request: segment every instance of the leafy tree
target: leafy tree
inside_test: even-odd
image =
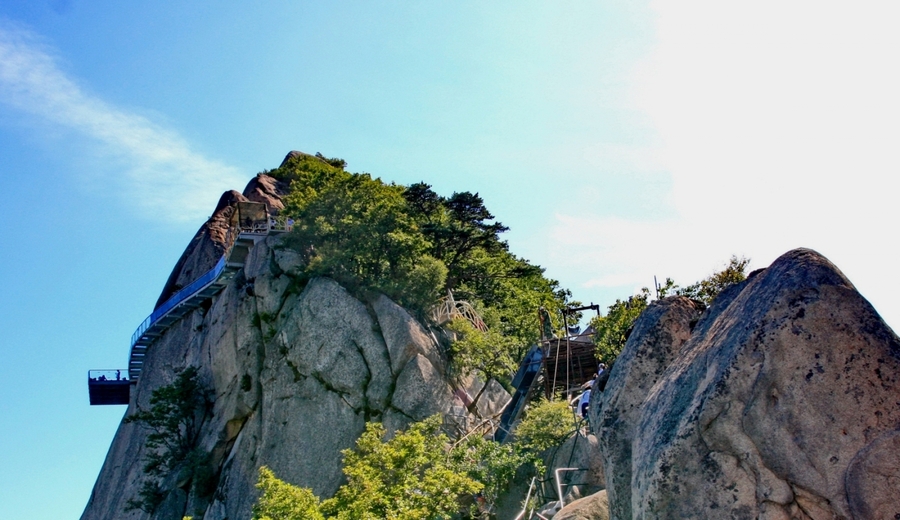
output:
[[[296,487],[280,480],[267,468],[261,468],[257,485],[263,494],[253,508],[253,520],[327,519],[332,520],[416,520],[428,518],[482,517],[485,509],[490,509],[523,469],[543,473],[544,467],[541,457],[548,449],[561,444],[572,432],[571,412],[564,402],[543,401],[529,409],[518,430],[516,442],[500,444],[475,435],[467,436],[453,444],[440,430],[442,417],[436,415],[412,425],[404,432],[397,432],[393,438],[386,440],[384,427],[378,423],[368,423],[354,450],[344,450],[344,471],[347,481],[332,498],[320,502],[310,489]],[[477,499],[468,511],[464,510],[465,498],[477,494]]]
[[[639,294],[631,296],[625,300],[618,300],[609,306],[606,316],[598,316],[592,319],[591,325],[594,329],[593,341],[597,348],[597,357],[600,361],[611,365],[624,347],[633,324],[647,306],[650,294],[649,288],[644,287]]]
[[[750,260],[745,257],[738,258],[734,254],[723,269],[698,282],[676,291],[676,294],[690,298],[701,302],[707,306],[711,305],[712,302],[720,292],[731,285],[741,282],[746,279],[745,270],[749,264]]]
[[[328,518],[343,520],[367,520],[371,519],[412,520],[427,518],[449,518],[460,509],[460,497],[473,494],[482,489],[482,484],[456,471],[447,458],[448,438],[440,432],[440,416],[434,416],[411,426],[406,432],[400,432],[384,443],[385,430],[380,423],[367,423],[365,431],[358,440],[356,450],[344,450],[344,473],[349,481],[339,489],[333,498],[324,501],[321,508]]]
[[[352,174],[302,155],[273,173],[277,177],[291,180],[291,191],[285,198],[285,214],[295,219],[292,232],[287,239],[287,245],[300,252],[306,264],[305,271],[306,276],[329,276],[351,290],[369,289],[382,291],[400,303],[415,310],[423,310],[440,296],[446,277],[446,269],[441,262],[427,254],[428,243],[407,211],[407,204],[403,196],[404,187],[386,184],[365,174]]]
[[[514,340],[509,355],[518,360],[540,336],[535,313],[538,306],[545,305],[556,315],[571,294],[560,288],[558,282],[544,277],[542,269],[510,253],[507,244],[498,236],[509,229],[494,219],[479,195],[468,192],[454,193],[449,199],[438,195],[426,183],[418,183],[408,187],[404,193],[410,212],[429,244],[428,254],[444,262],[448,271],[445,287],[454,292],[458,299],[463,299],[478,306],[483,312],[493,311],[495,318],[491,328]]]
[[[523,451],[517,443],[509,443],[501,444],[476,435],[470,435],[450,450],[450,459],[459,472],[484,485],[480,493],[480,497],[487,509],[493,508],[502,493],[508,489],[520,468],[538,466],[537,459],[529,453]],[[477,515],[477,511],[471,511],[473,516]]]
[[[507,244],[499,239],[499,234],[509,229],[498,222],[487,222],[495,218],[487,209],[481,197],[470,192],[455,193],[448,199],[435,194],[426,183],[417,183],[407,188],[404,193],[412,215],[419,222],[421,231],[430,244],[430,254],[444,262],[448,269],[447,288],[452,290],[468,278],[469,273],[465,268],[466,262],[476,250],[483,250],[489,253],[495,253],[507,250]]]
[[[315,157],[324,161],[330,165],[337,168],[345,169],[347,165],[346,161],[340,158],[329,158],[318,152],[315,155]]]
[[[474,370],[481,375],[483,380],[487,383],[491,379],[505,379],[516,367],[516,362],[512,357],[514,339],[503,335],[495,329],[489,329],[485,332],[478,330],[467,320],[463,318],[456,318],[446,328],[455,333],[457,337],[450,345],[450,354],[454,371],[462,374],[466,374]],[[473,399],[469,407],[471,414],[476,411],[478,402],[488,385],[486,383]]]
[[[571,294],[554,281],[543,276],[543,269],[513,255],[498,236],[508,228],[495,220],[479,195],[468,192],[455,193],[448,198],[435,194],[427,184],[419,183],[406,187],[386,184],[366,174],[353,174],[331,164],[327,158],[303,155],[293,158],[269,174],[290,184],[283,214],[294,219],[293,231],[285,241],[286,246],[299,251],[305,262],[304,277],[329,276],[352,291],[379,290],[406,307],[423,314],[447,290],[452,290],[458,299],[467,300],[482,312],[491,330],[510,340],[489,340],[504,352],[479,362],[469,357],[473,368],[514,364],[541,335],[535,309],[544,305],[555,318]],[[510,375],[497,374],[502,380]]]
[[[319,500],[309,489],[295,486],[278,479],[268,467],[263,466],[259,470],[259,477],[256,486],[263,493],[252,508],[252,520],[325,520],[319,509]]]
[[[567,403],[562,400],[553,401],[542,400],[531,405],[516,430],[516,441],[524,451],[536,454],[541,454],[552,447],[559,446],[574,430],[573,414]]]
[[[172,383],[154,390],[150,397],[150,410],[139,410],[123,419],[125,423],[137,423],[151,430],[145,443],[144,472],[147,477],[139,491],[139,499],[129,499],[127,509],[142,509],[151,513],[164,497],[157,481],[165,474],[182,466],[190,473],[192,484],[198,493],[205,496],[212,490],[214,477],[209,466],[209,455],[195,447],[202,419],[210,404],[205,390],[198,381],[196,367],[188,367],[180,373]]]

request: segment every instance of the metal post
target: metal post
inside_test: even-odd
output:
[[[562,488],[559,476],[559,471],[578,471],[583,468],[557,468],[554,472],[557,486],[557,490],[560,504],[560,509],[564,508],[564,500],[562,492]]]
[[[513,520],[521,520],[526,511],[528,507],[529,502],[532,490],[533,490],[536,479],[536,477],[533,477],[525,500],[523,509]]]

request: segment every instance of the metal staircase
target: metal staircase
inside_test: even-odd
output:
[[[250,202],[238,202],[226,238],[225,252],[214,267],[174,294],[148,316],[135,331],[131,338],[129,362],[126,377],[121,377],[121,370],[89,371],[88,385],[91,404],[129,404],[130,385],[136,383],[142,372],[144,362],[149,348],[173,324],[225,288],[243,266],[253,246],[268,235],[285,233],[292,222],[269,217],[265,204]],[[116,374],[114,379],[106,373]]]
[[[501,443],[505,441],[513,426],[520,416],[535,389],[540,387],[537,384],[542,372],[544,352],[540,346],[536,345],[531,347],[521,364],[512,382],[515,391],[511,400],[502,413],[500,425],[494,436],[494,440]]]
[[[128,369],[130,379],[135,380],[139,378],[148,348],[173,324],[225,288],[243,266],[250,250],[256,242],[265,237],[267,233],[245,232],[239,233],[233,244],[212,269],[173,295],[142,322],[131,338],[131,348]]]

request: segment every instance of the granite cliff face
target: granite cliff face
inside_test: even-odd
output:
[[[133,389],[127,415],[139,408],[147,409],[152,391],[168,384],[186,367],[197,367],[199,382],[210,391],[211,408],[203,417],[198,445],[211,456],[216,491],[200,497],[177,470],[163,480],[164,499],[153,515],[140,510],[125,511],[128,499],[136,499],[143,475],[144,446],[149,432],[139,424],[123,423],[119,427],[83,515],[82,520],[133,519],[179,520],[191,514],[208,520],[247,519],[258,492],[254,487],[259,466],[266,465],[287,482],[310,488],[321,497],[331,496],[342,482],[340,450],[352,447],[368,421],[382,421],[389,432],[404,428],[410,423],[463,405],[456,396],[468,389],[455,389],[445,375],[445,363],[434,332],[383,295],[362,302],[333,281],[321,277],[302,284],[296,276],[300,257],[282,246],[278,238],[270,236],[253,247],[243,269],[220,294],[173,325],[150,347],[140,380]],[[275,179],[262,175],[253,180],[243,194],[226,192],[212,218],[198,233],[175,268],[160,299],[214,265],[221,253],[232,202],[249,199],[269,202],[283,193]],[[484,406],[502,407],[503,392],[488,392],[496,398]]]
[[[595,395],[590,419],[599,440],[606,476],[611,519],[717,518],[746,519],[900,519],[900,340],[836,267],[813,251],[800,249],[786,253],[769,267],[723,293],[704,314],[690,301],[676,296],[654,303],[638,320],[624,350],[613,369],[605,393]]]

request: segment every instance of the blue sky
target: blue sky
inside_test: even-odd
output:
[[[256,172],[275,167],[291,149],[345,158],[350,168],[403,184],[425,180],[441,194],[477,190],[504,225],[513,251],[543,266],[583,301],[607,305],[666,275],[685,285],[710,274],[733,254],[751,257],[753,267],[764,267],[786,250],[802,246],[817,249],[838,265],[892,325],[900,321],[892,263],[899,250],[893,235],[900,210],[895,202],[900,82],[896,68],[898,9],[892,2],[759,2],[735,7],[712,1],[664,2],[256,2],[251,10],[238,2],[152,3],[5,0],[0,6],[0,212],[7,231],[0,258],[0,346],[7,360],[0,367],[0,490],[0,518],[75,519],[82,511],[124,408],[87,406],[86,370],[125,367],[129,336],[150,311],[173,264],[225,189],[241,189]]]

